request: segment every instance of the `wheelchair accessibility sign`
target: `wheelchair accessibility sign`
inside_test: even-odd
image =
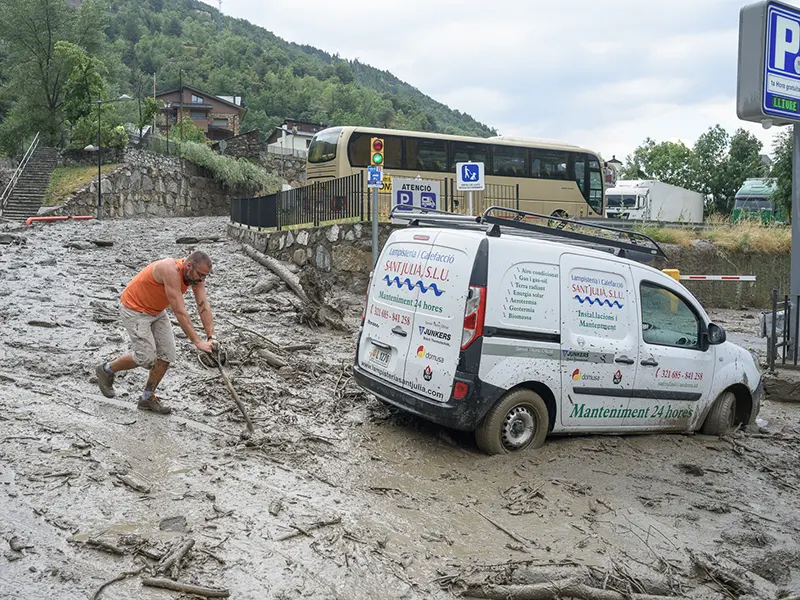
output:
[[[393,207],[399,207],[398,210],[426,209],[437,210],[443,210],[441,205],[440,196],[440,182],[417,179],[408,179],[394,178],[392,186],[392,203]]]
[[[484,172],[484,163],[480,162],[460,162],[456,164],[457,184],[457,190],[462,191],[480,191],[485,189]]]

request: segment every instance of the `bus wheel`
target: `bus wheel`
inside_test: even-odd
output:
[[[722,393],[715,401],[701,428],[701,433],[708,435],[724,435],[734,430],[736,401],[735,395],[732,392],[728,391]]]
[[[566,225],[565,223],[558,221],[552,220],[548,220],[548,226],[552,228],[563,229]],[[563,210],[557,210],[551,213],[551,217],[555,217],[565,219],[569,217],[567,212]]]
[[[538,394],[530,390],[520,388],[508,392],[490,409],[482,423],[475,432],[476,442],[480,450],[488,454],[501,454],[518,452],[530,448],[542,447],[548,432],[549,416],[545,402]]]

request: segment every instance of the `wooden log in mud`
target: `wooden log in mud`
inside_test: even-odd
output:
[[[168,579],[154,578],[147,578],[142,580],[142,584],[146,586],[166,589],[209,598],[227,598],[230,594],[229,590],[225,589],[208,587],[182,583]]]
[[[297,276],[293,273],[283,264],[279,261],[260,252],[245,244],[242,247],[244,252],[251,258],[269,269],[279,277],[283,281],[284,281],[300,300],[306,303],[311,303]]]

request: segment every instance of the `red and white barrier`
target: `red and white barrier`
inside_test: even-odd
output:
[[[44,222],[63,221],[71,219],[76,220],[87,220],[94,219],[94,216],[88,215],[81,216],[52,216],[34,217],[30,217],[26,219],[26,226],[30,226],[34,222]]]
[[[680,280],[682,281],[686,280],[701,281],[745,281],[756,282],[756,276],[752,275],[680,275]]]

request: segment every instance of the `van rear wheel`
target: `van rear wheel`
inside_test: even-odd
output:
[[[728,391],[722,393],[715,401],[701,428],[701,433],[708,435],[725,435],[733,430],[735,426],[735,416],[736,400],[735,396],[732,392]]]
[[[475,439],[480,450],[488,454],[501,454],[518,452],[530,448],[542,447],[548,432],[549,416],[545,401],[536,393],[527,389],[516,389],[507,393],[490,409],[482,423],[475,431]]]

